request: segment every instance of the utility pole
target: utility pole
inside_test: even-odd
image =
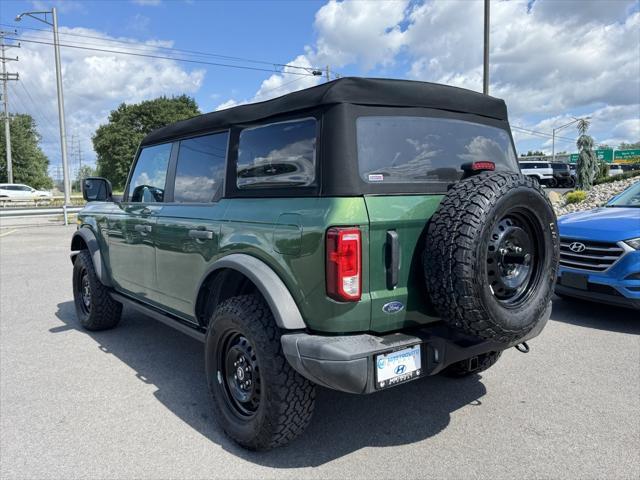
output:
[[[53,27],[53,37],[55,60],[58,107],[60,135],[62,163],[63,167],[64,205],[63,203],[64,223],[68,226],[68,221],[67,208],[70,203],[70,191],[69,174],[67,158],[66,137],[64,107],[63,91],[60,54],[60,45],[58,31],[58,26],[57,11],[54,6],[50,11],[34,11],[21,13],[14,19],[19,22],[25,16],[31,17]],[[51,21],[47,20],[49,15],[51,16]]]
[[[13,183],[12,153],[10,131],[10,119],[8,105],[8,82],[11,80],[17,81],[19,77],[17,73],[8,73],[6,69],[6,63],[9,61],[17,61],[18,57],[12,58],[6,57],[6,49],[14,47],[19,49],[19,45],[5,45],[5,35],[13,33],[11,32],[0,31],[0,42],[2,70],[3,94],[4,121],[5,131],[7,175],[7,183]]]
[[[483,92],[485,95],[489,95],[489,53],[490,31],[490,0],[484,0],[484,35],[483,76]]]

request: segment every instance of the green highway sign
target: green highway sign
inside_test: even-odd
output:
[[[614,158],[615,162],[624,163],[640,163],[640,149],[624,150],[615,151]]]
[[[603,161],[607,163],[617,162],[618,163],[640,163],[640,149],[628,150],[616,150],[616,151],[608,149],[609,150],[595,150],[598,161]],[[577,163],[580,154],[575,153],[569,155],[569,163]]]

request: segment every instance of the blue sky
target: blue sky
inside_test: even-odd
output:
[[[19,71],[21,86],[14,81],[9,92],[11,110],[32,113],[41,128],[44,149],[54,165],[60,162],[52,46],[31,41],[50,41],[50,32],[36,30],[47,26],[29,18],[15,24],[14,17],[24,11],[58,6],[62,43],[273,69],[270,62],[309,67],[328,65],[342,75],[380,76],[432,81],[481,90],[482,68],[482,2],[473,0],[321,1],[193,1],[180,0],[26,1],[4,0],[0,5],[0,22],[4,30],[16,28],[22,41],[18,62],[11,62],[9,71]],[[551,149],[549,134],[552,128],[567,122],[575,115],[591,115],[596,142],[640,141],[640,89],[639,82],[640,15],[637,0],[596,0],[583,2],[580,9],[573,0],[492,1],[492,94],[506,99],[513,125],[538,132],[514,131],[518,150]],[[84,162],[93,163],[90,136],[120,102],[134,102],[162,95],[186,93],[195,97],[202,111],[268,98],[318,83],[322,78],[295,76],[300,69],[270,72],[218,67],[62,47],[68,137],[81,146]],[[262,61],[268,64],[189,55],[162,47],[198,51]],[[556,150],[573,150],[574,129],[563,130]]]

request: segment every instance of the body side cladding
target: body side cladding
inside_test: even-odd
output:
[[[267,302],[273,314],[278,327],[289,330],[305,329],[306,327],[296,303],[285,285],[278,275],[264,262],[252,256],[244,254],[230,254],[213,263],[201,280],[196,291],[199,292],[207,278],[213,273],[221,269],[229,269],[237,271],[245,276],[254,283]],[[193,303],[197,305],[197,296]]]
[[[99,244],[94,232],[88,227],[81,227],[73,234],[71,244],[72,253],[69,255],[73,264],[82,244],[86,245],[91,255],[95,270],[98,277],[102,284],[108,287],[113,287],[109,274],[103,262]]]

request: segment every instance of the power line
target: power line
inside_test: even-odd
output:
[[[149,58],[178,61],[182,62],[215,66],[241,69],[257,71],[263,71],[273,73],[282,73],[275,70],[257,67],[227,64],[216,62],[210,62],[199,60],[170,57],[158,55],[137,53],[114,50],[88,47],[59,43],[58,45],[62,47],[73,48],[82,50],[95,51],[107,53],[119,54]],[[55,45],[51,42],[49,42],[34,40],[12,38],[7,37],[8,39],[23,42],[50,45]],[[315,73],[291,72],[286,72],[286,74],[304,76],[318,76],[323,73],[319,71],[319,75]]]
[[[304,70],[308,72],[314,70],[321,70],[321,68],[301,66],[297,65],[266,61],[228,55],[219,54],[208,52],[170,47],[159,45],[151,45],[129,40],[115,39],[89,35],[66,32],[59,32],[59,35],[99,40],[103,42],[117,43],[129,45],[133,45],[147,49],[158,50],[165,50],[190,55],[210,57],[236,61],[281,67],[286,68],[292,68]],[[38,28],[21,26],[21,29],[31,30],[41,32],[49,32],[48,30]],[[13,26],[9,24],[0,23],[0,25]],[[75,43],[85,43],[76,41]]]
[[[511,128],[518,131],[522,131],[530,134],[533,135],[541,136],[547,138],[553,138],[553,135],[548,133],[536,130],[529,129],[517,126],[511,125]],[[573,142],[577,140],[576,139],[567,137],[563,137],[555,135],[555,139],[562,139]]]
[[[57,134],[56,127],[53,123],[40,109],[37,103],[33,99],[31,95],[24,85],[24,82],[20,82],[20,85],[26,94],[33,107],[35,113],[37,113],[38,117],[44,120],[53,131],[55,136]]]

